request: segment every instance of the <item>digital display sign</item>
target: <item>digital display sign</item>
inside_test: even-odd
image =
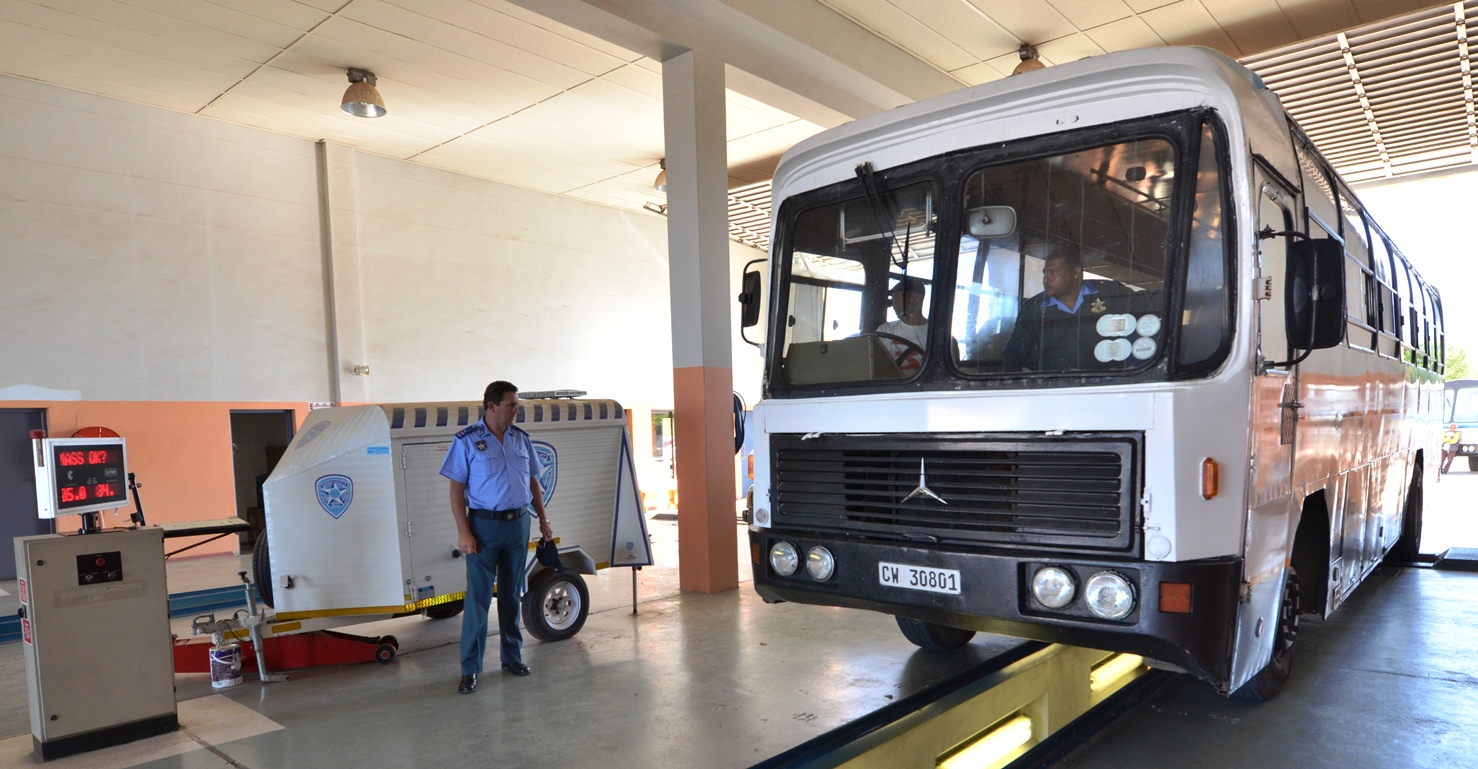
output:
[[[37,475],[39,512],[44,519],[63,514],[91,512],[124,506],[129,502],[124,438],[75,439],[43,439],[44,450],[38,451]]]
[[[68,512],[73,508],[100,505],[119,506],[127,500],[123,447],[121,442],[113,445],[95,446],[54,446],[57,501],[58,512]]]

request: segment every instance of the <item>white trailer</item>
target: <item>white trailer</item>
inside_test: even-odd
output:
[[[449,482],[438,473],[454,434],[481,418],[481,403],[457,402],[365,405],[314,410],[264,485],[266,531],[254,554],[255,579],[264,600],[275,609],[275,622],[424,612],[434,618],[458,614],[465,594],[465,569],[449,504]],[[578,633],[589,611],[588,589],[580,576],[613,566],[643,566],[652,564],[624,410],[613,400],[548,398],[523,400],[515,423],[530,434],[544,467],[540,478],[559,546],[564,572],[546,569],[532,558],[539,531],[532,525],[523,620],[527,631],[542,641],[562,640]]]

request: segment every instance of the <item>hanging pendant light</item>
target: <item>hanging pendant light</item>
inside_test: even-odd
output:
[[[1040,60],[1038,51],[1035,47],[1029,44],[1023,44],[1018,51],[1020,61],[1011,74],[1013,76],[1036,70],[1044,69],[1047,66]]]
[[[665,192],[667,187],[667,176],[665,168],[665,157],[658,162],[661,169],[653,184],[654,191]]]
[[[371,71],[355,68],[348,68],[349,86],[342,98],[341,107],[345,112],[356,117],[373,118],[384,116],[387,112],[382,98],[376,88],[376,76]]]

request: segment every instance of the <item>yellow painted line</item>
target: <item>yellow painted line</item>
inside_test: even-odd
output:
[[[360,607],[326,610],[303,612],[286,612],[275,615],[278,620],[297,620],[327,617],[335,617],[398,613],[414,609],[409,609],[404,605],[391,605],[393,606]]]
[[[276,634],[288,633],[299,629],[303,626],[301,622],[284,622],[286,623],[273,624],[270,629],[271,633]]]

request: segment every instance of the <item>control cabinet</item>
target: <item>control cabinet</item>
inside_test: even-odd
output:
[[[178,728],[162,532],[157,526],[70,536],[49,535],[15,538],[21,607],[23,652],[28,684],[31,726],[36,756],[45,760],[169,732]]]

